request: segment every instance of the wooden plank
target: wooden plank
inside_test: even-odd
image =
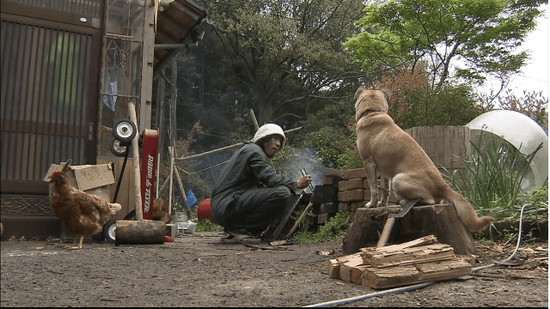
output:
[[[419,282],[421,279],[420,274],[414,265],[379,269],[375,268],[371,268],[364,270],[362,277],[362,285],[374,288],[383,288],[400,286],[407,285]]]
[[[468,275],[470,274],[472,268],[471,264],[459,258],[454,258],[456,259],[451,260],[420,264],[415,264],[415,266],[420,273],[423,280],[428,281],[444,280],[445,279],[456,278]]]
[[[355,267],[359,265],[363,264],[363,260],[361,256],[362,255],[355,256],[351,257],[348,261],[342,263],[340,266],[339,278],[347,282],[351,282],[351,268]]]
[[[371,268],[371,266],[367,264],[363,264],[353,265],[350,263],[345,263],[341,265],[340,272],[340,278],[345,281],[351,283],[358,284],[362,284],[362,276],[365,270],[369,268]]]
[[[378,248],[374,248],[379,252],[391,252],[400,251],[407,248],[411,248],[413,247],[429,245],[438,243],[436,236],[432,234],[433,235],[428,235],[406,242],[401,244],[397,244]]]
[[[327,272],[331,278],[339,278],[340,276],[340,267],[342,264],[353,260],[356,265],[358,265],[362,263],[362,259],[361,254],[362,253],[358,252],[353,254],[343,256],[333,259],[328,260],[327,267]]]
[[[340,265],[341,263],[336,259],[329,259],[327,265],[327,274],[332,278],[338,278],[339,276]]]
[[[363,256],[364,262],[378,268],[395,266],[399,265],[400,266],[418,263],[424,263],[434,261],[439,261],[453,259],[454,255],[452,247],[451,246],[438,244],[440,245],[432,245],[424,247],[406,248],[399,252],[395,252],[390,254],[378,254]]]
[[[472,266],[464,260],[455,257],[453,260],[424,263],[416,263],[411,265],[390,267],[386,268],[378,268],[370,267],[365,269],[362,276],[362,285],[378,289],[395,287],[433,281],[438,281],[461,277],[470,274]]]

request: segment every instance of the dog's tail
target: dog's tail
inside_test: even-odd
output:
[[[468,230],[472,232],[476,232],[481,231],[488,227],[494,220],[494,218],[490,216],[484,216],[479,218],[476,212],[471,204],[458,192],[449,187],[448,186],[445,193],[447,200],[454,204],[459,217]]]

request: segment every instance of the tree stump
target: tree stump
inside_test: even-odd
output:
[[[387,243],[398,244],[432,234],[435,235],[440,243],[448,244],[453,247],[455,254],[464,255],[476,253],[475,245],[471,233],[467,230],[458,217],[455,207],[451,204],[437,204],[433,205],[414,206],[403,218],[397,218]],[[391,213],[398,213],[402,207],[398,205],[367,209],[365,208],[358,209],[346,234],[343,241],[343,249],[346,254],[356,253],[362,247],[375,246],[386,220]]]

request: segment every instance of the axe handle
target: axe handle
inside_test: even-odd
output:
[[[301,215],[296,221],[289,232],[287,233],[286,237],[287,239],[291,237],[294,233],[298,227],[300,223],[306,215],[309,210],[313,204],[310,202]]]
[[[386,245],[391,232],[391,231],[396,219],[393,217],[389,217],[386,221],[379,239],[377,243],[376,247],[383,247]]]

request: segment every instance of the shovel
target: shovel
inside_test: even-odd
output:
[[[387,244],[391,231],[396,220],[396,218],[401,218],[405,216],[409,212],[411,208],[419,202],[423,197],[419,197],[412,200],[408,200],[403,207],[401,211],[397,214],[390,214],[384,225],[383,230],[377,243],[376,247],[383,247]]]

